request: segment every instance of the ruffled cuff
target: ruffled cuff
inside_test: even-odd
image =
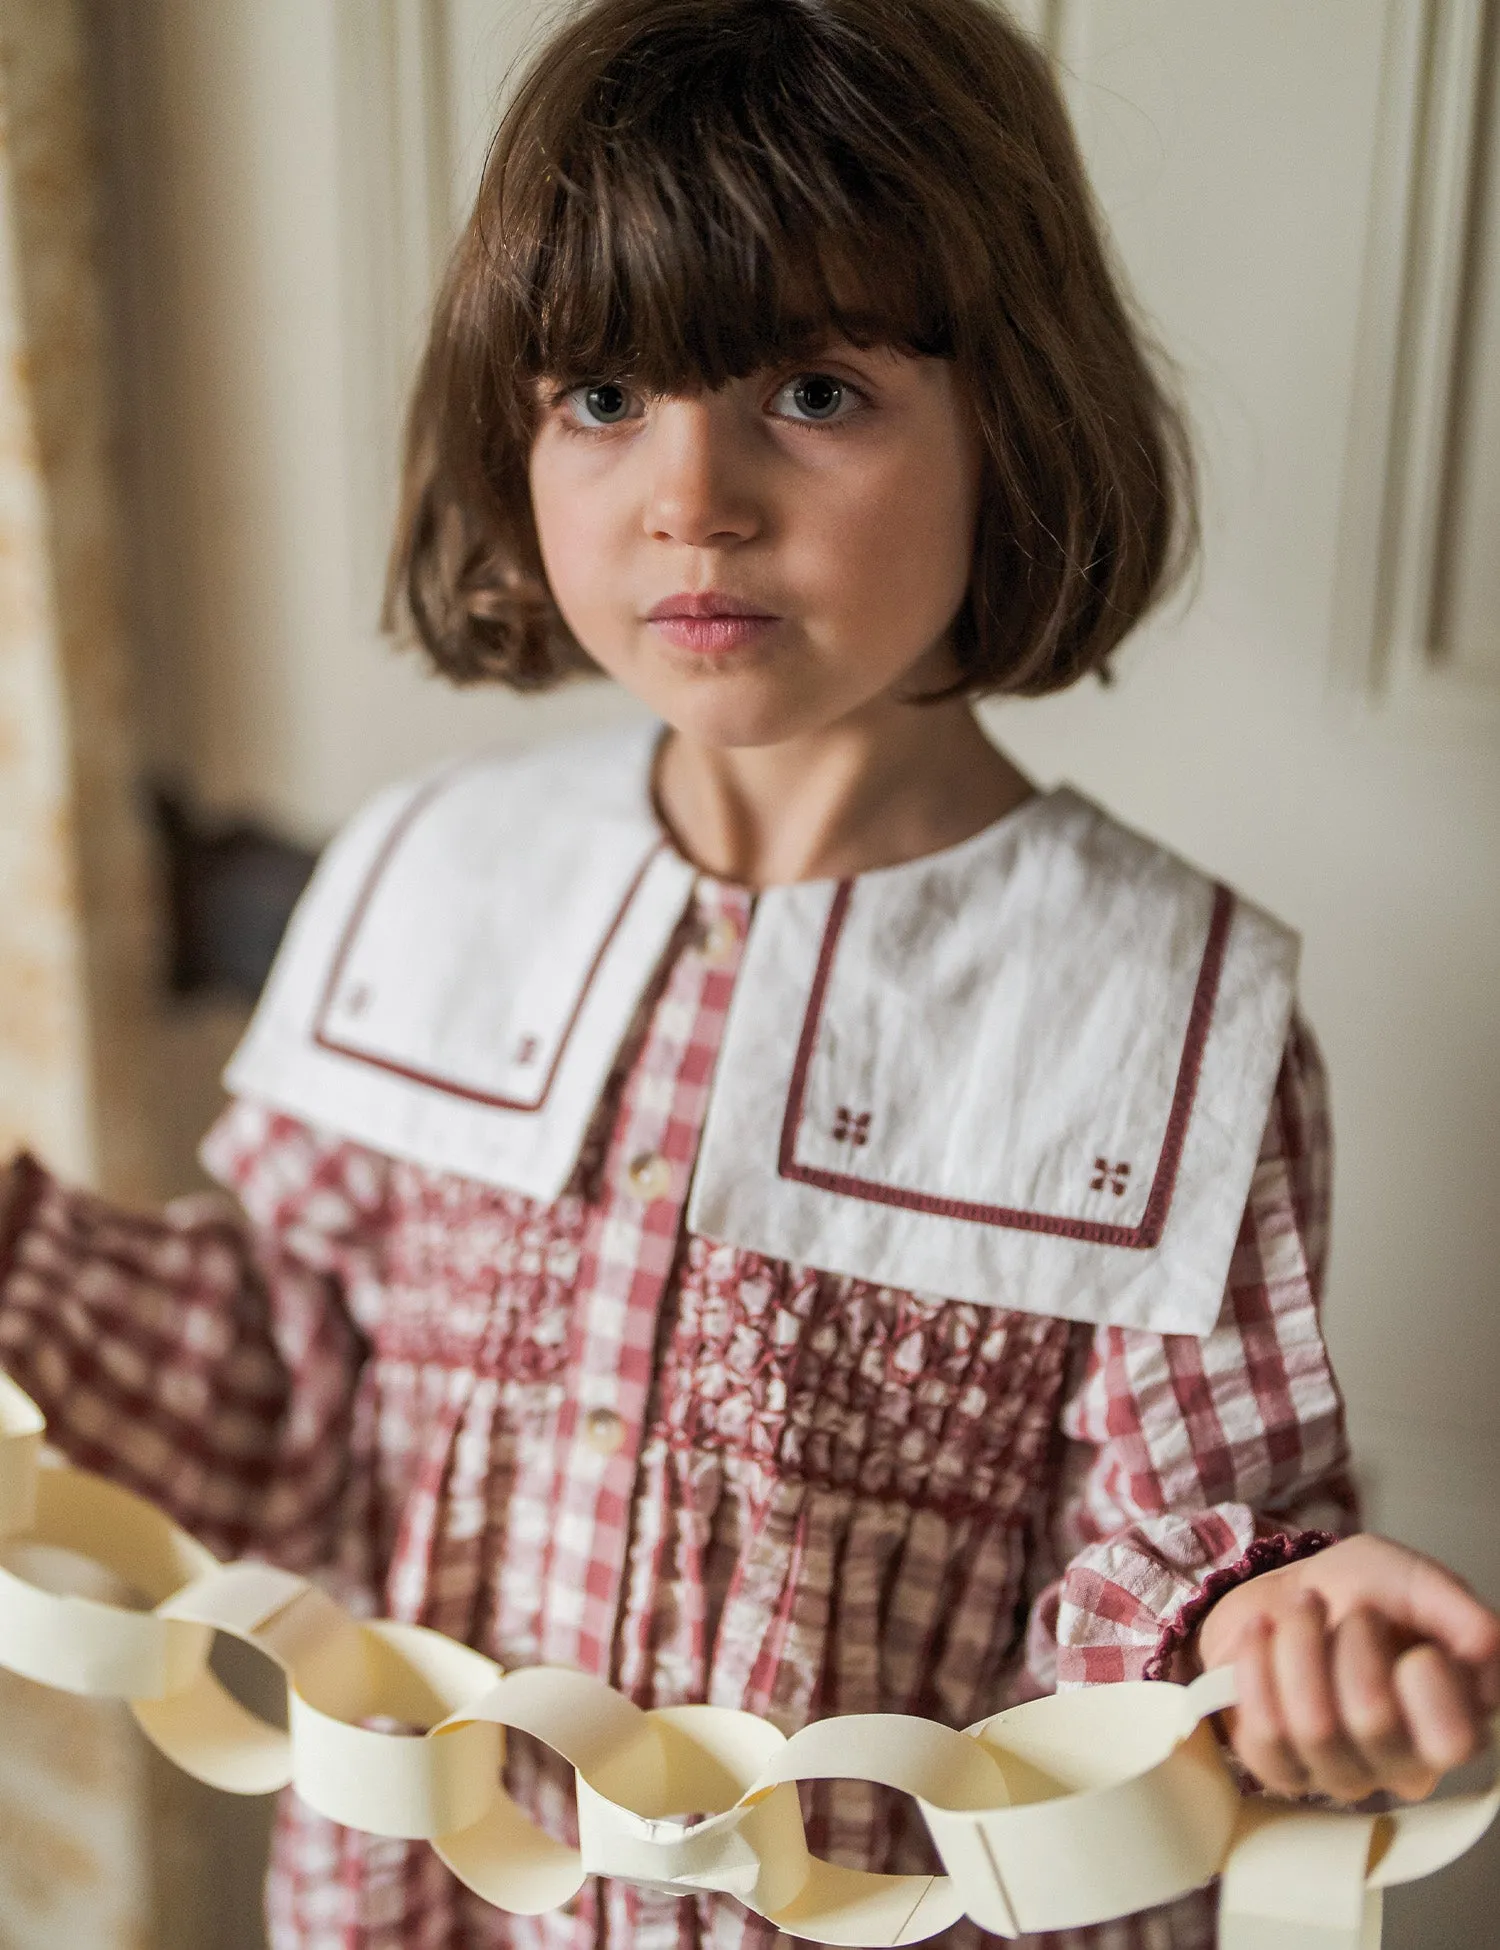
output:
[[[1146,1680],[1168,1679],[1179,1653],[1190,1644],[1206,1616],[1218,1599],[1252,1577],[1306,1559],[1340,1540],[1330,1531],[1313,1529],[1294,1533],[1278,1533],[1255,1538],[1239,1561],[1213,1571],[1167,1627],[1142,1673]]]

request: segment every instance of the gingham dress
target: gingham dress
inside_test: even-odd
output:
[[[743,890],[703,877],[623,1049],[574,1184],[551,1205],[387,1158],[241,1099],[210,1132],[203,1155],[249,1218],[210,1196],[147,1218],[119,1213],[26,1165],[0,1260],[0,1360],[41,1405],[61,1446],[153,1499],[222,1555],[258,1554],[322,1576],[356,1609],[435,1627],[510,1666],[548,1660],[600,1673],[644,1705],[701,1700],[751,1709],[790,1731],[815,1715],[911,1712],[963,1727],[1019,1695],[1145,1674],[1212,1573],[1276,1556],[1254,1541],[1349,1521],[1344,1418],[1316,1317],[1327,1228],[1328,1142],[1320,1064],[1300,1024],[1289,1039],[1218,1326],[1206,1339],[1099,1328],[873,1286],[691,1236],[681,1217],[751,904]],[[466,1893],[427,1849],[342,1831],[287,1797],[277,1833],[267,1904],[275,1950],[681,1950],[789,1943],[727,1898],[675,1899],[590,1884],[564,1914],[512,1919]],[[915,1868],[930,1857],[907,1805],[875,1789],[840,1783],[808,1796],[816,1851],[858,1867]],[[1212,1942],[1211,1904],[1202,1896],[1153,1915],[1044,1940],[1062,1950],[1196,1950]],[[556,1833],[570,1824],[569,1775],[546,1751],[513,1741],[508,1783]],[[963,1924],[942,1939],[957,1950],[998,1942]]]

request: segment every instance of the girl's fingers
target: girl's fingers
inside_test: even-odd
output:
[[[1231,1723],[1233,1746],[1267,1790],[1290,1798],[1317,1792],[1348,1803],[1385,1788],[1411,1801],[1428,1795],[1442,1774],[1472,1758],[1483,1738],[1481,1702],[1488,1709],[1484,1633],[1474,1629],[1460,1653],[1447,1638],[1410,1645],[1407,1637],[1420,1614],[1432,1630],[1447,1598],[1432,1596],[1440,1589],[1465,1601],[1450,1608],[1445,1623],[1457,1637],[1469,1604],[1485,1611],[1437,1566],[1420,1602],[1390,1606],[1361,1597],[1341,1613],[1338,1631],[1330,1631],[1327,1603],[1314,1588],[1254,1620],[1239,1639],[1236,1667],[1240,1703]]]
[[[1308,1774],[1286,1736],[1272,1663],[1273,1627],[1267,1618],[1258,1618],[1247,1632],[1236,1661],[1236,1680],[1239,1703],[1232,1721],[1232,1742],[1241,1760],[1268,1791],[1293,1799],[1308,1790]]]
[[[1472,1668],[1479,1677],[1486,1706],[1500,1705],[1500,1617],[1480,1600],[1457,1575],[1424,1555],[1406,1552],[1406,1600],[1408,1623],[1417,1636],[1437,1641],[1454,1658]]]
[[[1436,1777],[1472,1758],[1481,1743],[1464,1677],[1440,1647],[1425,1643],[1409,1649],[1395,1663],[1393,1681],[1415,1749]]]
[[[1315,1592],[1304,1593],[1279,1623],[1272,1646],[1272,1667],[1285,1735],[1306,1772],[1308,1789],[1348,1802],[1359,1800],[1374,1790],[1378,1780],[1344,1726],[1334,1679],[1326,1608]]]
[[[1345,1619],[1334,1636],[1333,1675],[1340,1716],[1368,1770],[1374,1784],[1412,1800],[1423,1798],[1436,1785],[1437,1774],[1415,1747],[1395,1682],[1396,1651],[1384,1620],[1362,1607]]]

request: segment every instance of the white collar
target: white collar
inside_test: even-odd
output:
[[[1037,798],[957,847],[853,880],[770,888],[758,897],[718,1064],[686,1222],[707,1236],[889,1285],[1074,1318],[1201,1333],[1213,1325],[1292,1009],[1296,939],[1268,917],[1065,787]],[[383,1151],[551,1201],[566,1185],[624,1036],[699,878],[665,840],[649,803],[654,727],[456,767],[380,796],[334,842],[303,902],[228,1084]]]

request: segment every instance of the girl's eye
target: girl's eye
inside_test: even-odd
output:
[[[614,381],[575,387],[564,396],[564,402],[582,427],[594,429],[622,424],[630,415],[631,395],[625,387]]]
[[[826,422],[849,415],[840,411],[846,403],[858,399],[857,389],[831,375],[822,373],[801,374],[776,395],[778,403],[790,397],[799,413],[812,423]]]

